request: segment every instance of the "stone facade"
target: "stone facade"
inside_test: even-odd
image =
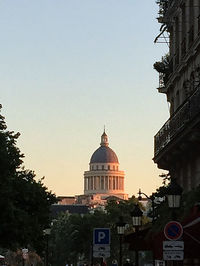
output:
[[[158,167],[169,171],[172,177],[175,177],[184,190],[188,191],[200,184],[200,0],[159,0],[160,9],[158,21],[162,23],[161,29],[169,34],[169,54],[164,56],[161,62],[157,62],[156,69],[160,73],[161,83],[163,85],[158,88],[159,92],[166,94],[170,107],[170,118],[163,126],[155,136],[155,147],[154,160]]]

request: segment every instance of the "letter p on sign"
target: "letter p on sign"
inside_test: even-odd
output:
[[[95,228],[93,234],[93,244],[96,245],[109,245],[110,243],[110,228]]]
[[[100,243],[105,237],[106,236],[104,232],[99,232],[98,235],[98,242]]]

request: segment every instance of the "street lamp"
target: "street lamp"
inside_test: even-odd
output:
[[[119,220],[116,224],[117,232],[119,236],[120,243],[119,258],[119,266],[122,266],[122,238],[124,234],[125,230],[125,227],[126,223],[124,221],[122,215],[121,217],[120,215]]]
[[[48,263],[49,259],[49,245],[48,240],[49,242],[49,236],[51,232],[51,229],[49,228],[47,228],[43,230],[43,233],[46,238],[46,256],[45,265],[48,266],[49,265],[49,261]]]
[[[140,202],[142,199],[142,195],[144,195],[147,199],[151,201],[152,211],[152,221],[154,224],[155,218],[155,204],[154,199],[155,201],[155,196],[153,195],[149,196],[146,194],[142,192],[141,193],[141,189],[139,189],[138,196],[139,194],[138,199]]]
[[[175,179],[173,178],[172,177],[171,182],[167,190],[167,194],[168,204],[169,208],[173,208],[173,209],[181,207],[180,206],[182,192],[182,188],[177,184]]]
[[[134,228],[135,226],[136,234],[136,240],[138,237],[139,228],[142,224],[142,217],[143,213],[139,207],[139,205],[137,204],[134,209],[131,213],[131,215]],[[135,255],[136,255],[135,258],[135,266],[139,266],[139,258],[138,249],[136,246]]]

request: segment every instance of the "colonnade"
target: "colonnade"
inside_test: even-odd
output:
[[[103,191],[116,190],[123,191],[124,189],[124,177],[122,176],[85,176],[84,179],[84,191],[88,191],[105,190]]]

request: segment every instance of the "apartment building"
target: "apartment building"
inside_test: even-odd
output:
[[[161,23],[160,32],[155,41],[167,42],[169,49],[169,53],[163,56],[161,61],[154,64],[154,68],[159,72],[159,85],[158,92],[166,94],[170,108],[170,118],[164,124],[155,136],[154,153],[154,161],[159,168],[169,171],[172,177],[176,178],[177,182],[182,186],[185,191],[189,191],[200,184],[200,0],[161,0],[157,2],[159,6],[159,13],[158,22]]]

